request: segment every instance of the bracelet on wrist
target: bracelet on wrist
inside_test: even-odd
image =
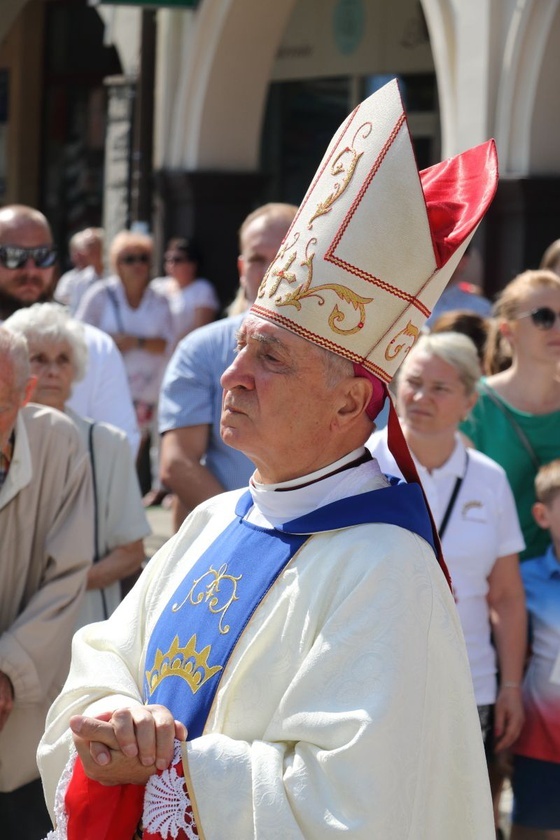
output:
[[[521,687],[521,683],[519,682],[510,681],[506,681],[501,683],[500,687],[503,688],[513,688],[520,689]]]

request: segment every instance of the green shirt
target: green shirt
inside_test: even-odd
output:
[[[534,480],[536,469],[531,456],[517,434],[508,416],[512,416],[524,433],[532,448],[540,466],[560,457],[560,411],[539,415],[535,415],[516,409],[499,397],[483,376],[482,381],[504,407],[502,411],[479,386],[479,398],[468,419],[461,424],[460,428],[472,441],[476,448],[500,464],[505,470],[513,492],[526,547],[520,556],[522,561],[545,553],[550,541],[549,534],[535,523],[531,510],[535,500]]]

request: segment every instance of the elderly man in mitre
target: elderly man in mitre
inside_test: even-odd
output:
[[[398,86],[394,81],[356,108],[336,134],[239,334],[237,358],[223,376],[223,440],[246,453],[257,466],[248,489],[218,495],[199,506],[149,564],[136,587],[108,621],[82,629],[75,639],[71,676],[51,710],[39,757],[47,796],[61,838],[206,838],[210,840],[264,838],[434,840],[486,840],[494,831],[482,741],[463,640],[438,540],[394,415],[390,419],[390,441],[409,484],[387,480],[364,446],[392,378],[457,264],[495,192],[498,168],[492,141],[418,175]]]

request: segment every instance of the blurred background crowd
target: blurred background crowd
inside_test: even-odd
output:
[[[46,568],[70,554],[72,577],[77,581],[77,554],[87,568],[84,598],[77,587],[65,607],[76,627],[109,616],[147,562],[143,540],[151,533],[145,510],[156,505],[168,510],[171,533],[198,503],[221,491],[245,486],[254,468],[246,456],[223,445],[219,432],[222,373],[234,358],[236,333],[297,210],[292,204],[272,203],[258,207],[239,227],[238,292],[225,312],[210,280],[204,277],[203,256],[193,240],[177,235],[168,242],[160,271],[154,263],[153,240],[148,234],[124,230],[106,244],[101,229],[84,229],[68,243],[73,268],[58,278],[56,254],[48,221],[40,211],[18,204],[0,209],[0,352],[3,358],[0,382],[16,399],[13,417],[24,423],[30,443],[32,487],[49,482],[51,496],[57,492],[49,471],[69,441],[50,442],[48,451],[34,461],[33,441],[47,406],[78,432],[73,445],[87,454],[71,500],[64,498],[51,523],[38,524],[38,500],[12,504],[27,492],[25,480],[15,480],[21,461],[19,426],[11,424],[1,442],[0,511],[3,544],[17,525],[35,536],[28,567]],[[548,246],[540,265],[515,276],[491,302],[477,283],[481,257],[473,247],[464,255],[419,340],[410,350],[391,394],[439,531],[465,636],[495,802],[497,836],[501,836],[500,797],[513,786],[514,799],[512,839],[560,836],[560,825],[544,835],[557,819],[560,760],[560,442],[560,239]],[[36,633],[38,616],[28,608],[49,581],[35,572],[35,583],[23,594],[15,581],[7,581],[19,606],[4,621]],[[386,473],[399,474],[385,437],[386,405],[368,445]],[[58,584],[70,574],[58,568]],[[51,545],[53,527],[57,533],[57,547]],[[17,730],[16,715],[5,714]]]

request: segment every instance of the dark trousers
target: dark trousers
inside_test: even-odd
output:
[[[40,780],[36,780],[9,793],[0,793],[0,837],[4,840],[43,840],[52,829],[52,823],[44,800],[42,784]]]

